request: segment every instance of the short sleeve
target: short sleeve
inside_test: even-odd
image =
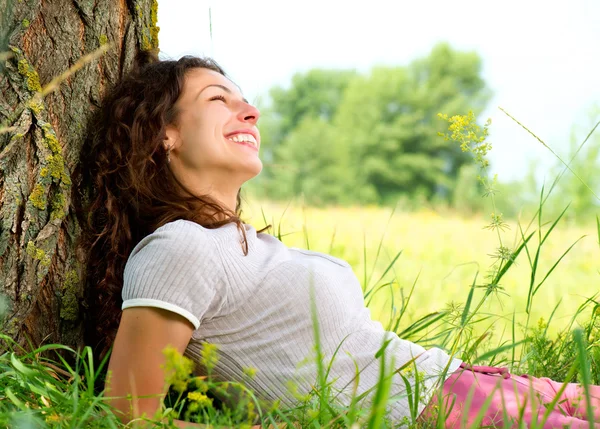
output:
[[[122,309],[134,307],[156,307],[180,314],[192,323],[195,329],[199,328],[201,321],[214,303],[217,292],[224,282],[224,274],[214,239],[200,226],[188,221],[179,220],[165,225],[143,239],[136,245],[129,257],[124,270],[124,281],[122,293],[123,302]]]

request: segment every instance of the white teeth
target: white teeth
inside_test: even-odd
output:
[[[228,138],[235,142],[247,142],[252,143],[255,147],[257,146],[257,142],[255,138],[250,134],[236,134]]]

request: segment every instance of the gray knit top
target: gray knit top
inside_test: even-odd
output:
[[[123,309],[134,307],[156,307],[175,312],[190,321],[195,329],[185,354],[198,362],[202,345],[206,342],[218,345],[219,359],[212,373],[225,380],[242,381],[266,401],[281,400],[284,405],[294,406],[296,398],[289,390],[290,382],[303,394],[317,384],[313,315],[316,309],[322,354],[327,365],[332,362],[328,381],[332,381],[340,400],[347,401],[358,379],[358,393],[365,392],[377,384],[382,359],[375,356],[385,343],[386,366],[397,368],[413,360],[427,392],[418,406],[418,413],[422,411],[434,385],[457,369],[462,361],[451,358],[439,348],[425,349],[384,330],[380,323],[371,319],[369,310],[365,305],[360,284],[347,261],[323,253],[288,247],[271,235],[257,232],[252,226],[244,224],[248,245],[248,254],[244,255],[240,239],[241,235],[235,224],[228,224],[216,229],[207,229],[191,221],[177,220],[161,227],[140,241],[131,252],[124,271]],[[391,416],[396,420],[410,414],[405,382],[396,373],[392,387]],[[408,370],[400,372],[414,384],[414,371]],[[252,379],[244,374],[249,368],[257,370]]]

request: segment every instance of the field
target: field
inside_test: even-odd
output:
[[[288,205],[254,201],[249,198],[244,211],[246,221],[259,229],[265,225],[263,217],[274,226],[274,234],[280,229],[283,243],[292,247],[308,247],[312,250],[330,253],[349,262],[363,285],[373,286],[398,252],[402,253],[384,280],[393,281],[393,293],[388,287],[379,291],[370,306],[373,317],[386,324],[391,314],[390,307],[392,295],[397,305],[402,292],[406,295],[416,281],[414,293],[405,317],[407,323],[430,312],[442,310],[451,304],[464,304],[477,274],[477,284],[483,284],[485,276],[493,260],[491,255],[499,245],[496,233],[483,228],[490,222],[482,216],[465,218],[453,213],[439,213],[427,211],[408,213],[388,208],[332,208],[326,209],[304,208],[298,202]],[[537,323],[541,317],[548,321],[555,306],[559,305],[549,328],[550,335],[564,328],[586,300],[598,293],[600,282],[600,250],[596,225],[582,226],[566,225],[562,219],[551,233],[541,249],[535,282],[536,286],[574,242],[584,236],[564,257],[544,282],[534,298],[529,323]],[[524,326],[527,322],[526,305],[532,270],[524,249],[499,285],[503,288],[498,294],[489,298],[480,311],[494,316],[488,322],[498,343],[508,338],[514,312],[517,329],[515,335],[517,339],[522,338]],[[517,221],[507,221],[510,228],[503,233],[504,244],[514,248],[521,239]],[[538,220],[527,230],[532,214],[520,222],[524,232],[533,232]],[[536,233],[528,244],[532,259],[537,248],[538,238]],[[577,317],[580,322],[588,321],[592,304]],[[373,269],[380,243],[382,243],[380,254]],[[551,224],[555,219],[543,219]],[[489,329],[483,323],[479,329]],[[541,231],[546,231],[550,225],[546,225]],[[366,246],[366,265],[364,254]]]

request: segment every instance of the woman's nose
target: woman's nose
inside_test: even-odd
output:
[[[260,116],[260,111],[254,106],[245,102],[244,105],[240,111],[239,115],[239,119],[243,122],[249,122],[255,125]]]

